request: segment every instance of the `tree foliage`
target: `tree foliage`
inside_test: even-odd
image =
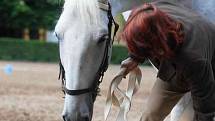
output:
[[[37,28],[41,27],[46,28],[53,28],[53,26],[55,23],[60,12],[59,8],[62,6],[62,0],[14,0],[10,1],[6,0],[0,0],[0,16],[1,14],[0,21],[0,27],[7,28],[23,28],[27,27],[32,28]]]

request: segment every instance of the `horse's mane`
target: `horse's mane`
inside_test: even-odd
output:
[[[72,12],[74,16],[77,20],[81,20],[79,21],[86,26],[92,26],[93,24],[93,26],[97,25],[95,26],[101,25],[101,20],[99,10],[98,1],[96,0],[65,0],[64,8],[65,12],[66,10]]]

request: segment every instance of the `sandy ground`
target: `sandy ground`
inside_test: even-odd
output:
[[[63,94],[61,91],[61,81],[57,80],[58,74],[58,64],[41,63],[21,62],[12,62],[0,61],[0,121],[61,121],[61,113],[63,106]],[[128,116],[129,121],[138,121],[141,115],[141,113],[144,109],[144,105],[146,101],[151,88],[154,82],[156,75],[155,71],[150,67],[142,67],[143,79],[141,84],[141,88],[138,92],[134,97],[131,111]],[[105,75],[104,81],[101,85],[101,96],[98,97],[95,103],[94,114],[93,121],[103,121],[103,112],[106,95],[109,83],[114,76],[119,70],[119,66],[111,65]],[[4,69],[7,64],[11,64],[13,67],[13,72],[11,75],[7,75],[4,71]],[[116,115],[117,109],[113,108],[111,115],[107,121],[114,121]],[[126,82],[121,85],[126,87]]]

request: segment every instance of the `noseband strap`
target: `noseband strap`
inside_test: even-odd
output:
[[[79,95],[87,93],[93,93],[93,95],[94,101],[99,91],[100,91],[99,86],[103,79],[104,73],[107,70],[108,66],[108,61],[110,57],[109,56],[109,51],[112,46],[114,39],[115,36],[117,31],[118,31],[119,26],[115,21],[112,15],[111,6],[109,3],[99,2],[99,5],[100,9],[107,11],[108,21],[109,19],[108,26],[108,41],[107,39],[106,44],[104,52],[104,56],[102,60],[102,62],[97,73],[96,74],[95,80],[90,88],[77,90],[70,90],[66,88],[66,84],[65,71],[60,58],[60,65],[59,63],[60,68],[59,79],[63,80],[62,81],[62,91],[65,93],[63,94],[73,95],[71,96]],[[113,39],[111,35],[112,31],[112,28],[113,24],[116,26],[114,28]]]
[[[64,85],[63,89],[66,94],[76,96],[74,95],[79,95],[89,92],[93,92],[93,89],[89,88],[88,89],[76,90],[71,90],[67,89]]]

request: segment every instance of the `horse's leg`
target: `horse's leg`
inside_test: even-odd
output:
[[[171,112],[170,117],[171,120],[169,121],[180,121],[181,117],[185,115],[184,113],[188,111],[189,115],[192,114],[193,110],[189,108],[192,108],[192,102],[191,95],[192,94],[188,93],[186,95],[181,98],[181,99],[173,109]],[[187,117],[189,116],[184,116]],[[192,117],[191,115],[190,117]],[[190,111],[192,112],[189,112]]]

